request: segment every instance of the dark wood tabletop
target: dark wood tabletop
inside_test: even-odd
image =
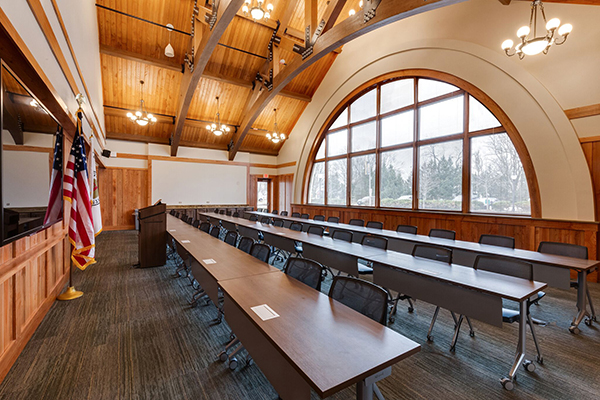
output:
[[[320,226],[331,229],[341,229],[359,233],[376,235],[391,239],[403,240],[421,244],[427,244],[447,247],[455,250],[459,250],[488,255],[500,255],[528,262],[568,268],[580,271],[590,271],[600,266],[600,261],[594,260],[588,260],[541,253],[534,251],[519,249],[513,249],[497,246],[488,245],[465,241],[431,237],[423,235],[405,233],[382,229],[369,228],[341,223],[333,223],[325,221],[318,221],[287,216],[283,216],[262,212],[253,211],[248,213],[291,221]]]
[[[268,274],[224,281],[221,284],[222,290],[250,317],[253,323],[321,397],[327,397],[340,390],[398,362],[403,359],[420,351],[420,345],[409,339],[292,278],[284,274]],[[251,307],[266,304],[281,316],[264,321],[252,311]]]

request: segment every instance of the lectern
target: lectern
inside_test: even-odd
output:
[[[139,266],[142,268],[160,266],[166,265],[166,204],[159,203],[139,210],[138,218],[139,222]]]

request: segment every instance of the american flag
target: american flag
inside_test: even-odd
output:
[[[71,258],[77,267],[83,270],[89,265],[95,263],[95,242],[91,200],[84,141],[81,129],[81,122],[78,120],[76,137],[73,142],[67,165],[66,174],[64,180],[64,199],[71,202],[71,216],[69,226],[69,239],[73,247]]]
[[[52,172],[49,195],[49,200],[47,209],[44,220],[44,225],[57,221],[63,215],[63,200],[60,195],[62,182],[63,168],[63,134],[62,127],[59,127],[56,133],[56,140],[54,152],[54,158]]]

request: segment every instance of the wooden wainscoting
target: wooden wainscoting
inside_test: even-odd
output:
[[[24,238],[0,248],[0,383],[4,378],[52,304],[67,282],[70,263],[69,252],[70,248],[66,233],[61,222],[45,230],[29,237]]]
[[[148,205],[148,169],[124,168],[113,168],[109,167],[98,171],[98,182],[100,198],[100,203],[102,208],[103,230],[121,230],[134,229],[135,225],[133,214],[134,210]]]
[[[293,212],[308,213],[312,216],[319,214],[339,217],[341,222],[347,223],[351,218],[356,218],[383,222],[385,229],[395,230],[398,224],[414,225],[418,227],[418,233],[426,235],[433,228],[437,228],[455,230],[458,240],[477,242],[481,234],[494,234],[510,236],[515,238],[517,248],[532,250],[536,250],[541,241],[553,241],[585,245],[589,250],[590,259],[597,259],[598,222],[580,222],[549,220],[507,216],[492,216],[452,213],[409,211],[382,209],[369,209],[354,207],[341,207],[292,204]],[[598,281],[598,272],[590,274],[590,280]]]

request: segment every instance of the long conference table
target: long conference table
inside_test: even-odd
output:
[[[292,230],[242,218],[208,213],[200,214],[214,225],[222,225],[226,230],[236,229],[243,235],[257,238],[260,231],[266,243],[291,253],[295,252],[295,242],[302,243],[304,256],[351,275],[358,276],[357,259],[369,260],[373,265],[373,282],[382,286],[455,312],[498,327],[502,327],[502,298],[518,302],[520,317],[516,355],[507,377],[501,380],[506,389],[511,389],[519,365],[531,366],[531,362],[526,359],[527,300],[548,286],[548,284],[480,270],[456,264],[449,265],[430,260],[418,258],[402,253],[362,245]]]
[[[356,383],[356,398],[360,400],[372,400],[376,382],[389,376],[394,364],[420,351],[419,344],[286,275],[279,270],[220,240],[211,236],[168,214],[167,219],[167,233],[191,256],[194,276],[215,304],[219,305],[218,290],[219,286],[224,294],[224,313],[226,321],[278,393],[285,400],[310,399],[311,387],[322,399]],[[265,310],[277,314],[264,317]]]
[[[277,215],[269,213],[252,211],[245,214],[255,215],[260,218],[265,217],[280,219],[288,222],[288,227],[291,222],[302,222],[305,232],[309,225],[320,226],[331,231],[338,229],[347,230],[353,232],[353,240],[358,243],[368,234],[384,237],[388,240],[388,249],[404,253],[411,254],[415,244],[437,245],[453,249],[453,261],[458,265],[473,266],[476,258],[480,254],[502,256],[524,261],[532,264],[534,269],[534,280],[546,282],[549,286],[564,289],[570,289],[570,269],[575,270],[577,274],[577,300],[576,304],[578,311],[574,317],[569,328],[571,333],[578,334],[580,322],[585,321],[589,326],[596,317],[588,312],[586,299],[588,274],[596,270],[600,265],[600,261],[560,256],[520,249],[513,249],[464,241],[431,237],[424,235],[403,233],[389,230],[370,228],[341,223],[337,223]]]

